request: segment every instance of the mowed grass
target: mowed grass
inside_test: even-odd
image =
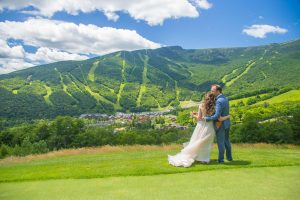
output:
[[[300,165],[300,148],[296,146],[288,147],[268,145],[233,145],[233,151],[234,161],[220,165],[216,163],[217,155],[217,148],[215,145],[212,154],[212,161],[209,165],[195,164],[189,168],[172,167],[167,161],[167,154],[172,155],[180,151],[181,145],[157,146],[144,146],[140,145],[130,146],[119,146],[113,147],[109,146],[105,146],[101,148],[86,148],[60,151],[38,156],[32,156],[21,158],[6,158],[0,162],[0,182],[52,179],[79,178],[111,177],[112,176],[137,176],[178,173],[222,169],[280,166],[291,166]]]
[[[172,155],[180,151],[182,145],[154,146],[106,146],[98,148],[88,148],[65,150],[40,155],[17,158],[7,158],[0,161],[0,199],[297,199],[300,194],[299,184],[300,180],[300,147],[291,145],[243,144],[245,145],[233,145],[233,153],[234,161],[223,164],[216,164],[217,150],[215,144],[212,154],[212,162],[208,164],[194,163],[190,168],[174,167],[168,164],[167,159],[168,154]]]
[[[266,102],[270,104],[283,103],[281,102],[292,101],[300,101],[300,90],[292,90],[285,93],[272,97],[272,98],[257,102],[255,105],[257,105],[262,104]],[[246,104],[248,99],[253,98],[254,98],[258,95],[254,95],[254,96],[247,97],[239,99],[231,100],[229,101],[230,105],[235,105],[241,101],[245,104]],[[263,97],[269,94],[267,93],[265,94],[261,94],[258,96]]]
[[[235,105],[240,102],[242,101],[245,105],[246,104],[248,99],[253,98],[254,98],[258,95],[254,95],[254,96],[247,97],[239,99],[231,100],[229,101],[230,105],[234,105],[235,103]],[[267,93],[265,94],[261,94],[258,96],[263,97],[269,94]]]
[[[250,168],[230,170],[215,170],[207,171],[164,175],[148,176],[120,177],[85,179],[64,179],[43,181],[21,182],[0,184],[0,199],[15,199],[30,200],[41,199],[45,200],[60,199],[70,199],[74,200],[81,199],[90,200],[105,199],[116,199],[133,200],[140,199],[151,200],[156,199],[169,200],[184,199],[193,200],[204,199],[227,200],[238,199],[249,200],[253,199],[266,200],[278,200],[283,199],[292,200],[299,199],[300,193],[299,187],[300,183],[299,167],[293,166],[289,167],[280,167]]]
[[[263,101],[258,102],[257,104],[262,104],[266,102],[271,104],[280,103],[287,101],[300,101],[300,90],[292,90],[288,92],[287,92],[271,98]]]

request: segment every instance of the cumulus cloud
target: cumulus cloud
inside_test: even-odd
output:
[[[10,21],[0,22],[0,57],[1,61],[0,66],[5,69],[5,72],[10,71],[6,68],[16,69],[17,64],[24,64],[28,67],[33,65],[41,64],[63,60],[78,60],[87,59],[91,54],[101,55],[121,50],[134,50],[146,48],[157,48],[162,45],[148,40],[144,38],[135,31],[126,29],[119,29],[108,27],[99,27],[91,24],[87,25],[60,21],[55,20],[31,18],[23,22]],[[17,45],[10,47],[7,43],[8,39],[21,40],[25,45],[29,45],[37,48],[36,53],[26,53],[22,45]],[[8,63],[10,58],[13,63]]]
[[[206,0],[194,0],[195,4],[196,2],[197,7],[204,9],[210,9],[213,5]]]
[[[33,64],[27,62],[22,59],[10,58],[1,58],[0,61],[0,74],[4,74],[9,73],[13,71],[19,70],[34,66]]]
[[[120,18],[119,17],[116,13],[109,11],[105,11],[104,13],[105,15],[109,20],[116,21]]]
[[[36,19],[32,18],[24,22],[20,22],[10,21],[0,22],[0,38],[5,39],[5,40],[10,38],[22,40],[25,44],[37,47],[45,47],[64,50],[71,53],[92,54],[102,55],[105,54],[120,50],[133,50],[145,48],[159,48],[161,45],[144,38],[134,30],[122,29],[118,29],[110,27],[99,27],[91,24],[87,25],[81,24],[78,25],[74,23],[53,20],[45,19]]]
[[[117,12],[121,12],[128,13],[133,18],[137,20],[144,20],[150,25],[159,25],[163,24],[164,20],[171,18],[190,17],[198,17],[199,15],[197,8],[204,9],[209,9],[213,5],[206,0],[150,0],[113,0],[109,1],[105,0],[55,0],[48,1],[44,0],[18,0],[14,1],[8,0],[2,0],[0,3],[0,11],[4,9],[15,10],[20,10],[24,13],[43,16],[51,18],[56,12],[63,11],[75,16],[80,12],[87,13],[95,11],[103,12],[109,20],[117,21],[119,17]],[[21,10],[30,7],[29,6],[33,7],[34,10]]]
[[[3,58],[8,58],[6,57],[13,58],[23,58],[25,53],[23,46],[19,45],[14,46],[10,47],[5,40],[0,39],[0,59]]]
[[[88,59],[88,57],[83,55],[69,53],[67,52],[63,52],[59,50],[55,49],[50,49],[46,47],[41,47],[34,53],[26,53],[26,60],[28,60],[32,63],[38,63],[36,64],[44,63],[48,63],[57,61],[68,60],[81,60]]]
[[[24,58],[25,58],[26,53],[22,46],[19,45],[10,47],[4,40],[0,39],[0,74],[8,73],[13,71],[22,69],[33,66],[33,64],[26,62]]]
[[[250,36],[252,36],[256,38],[265,38],[268,33],[274,33],[283,34],[287,32],[288,32],[288,30],[283,28],[281,28],[278,26],[267,25],[261,24],[262,25],[256,24],[254,25],[253,25],[244,29],[243,30],[242,32]]]
[[[10,47],[5,40],[0,39],[0,74],[8,73],[13,71],[22,69],[30,67],[37,65],[53,62],[65,60],[80,60],[87,59],[87,56],[65,52],[55,49],[51,49],[44,47],[39,47],[35,53],[29,53],[24,50],[23,46],[19,45],[14,46]]]

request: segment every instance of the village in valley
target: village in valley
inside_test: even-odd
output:
[[[88,122],[87,126],[94,127],[102,127],[106,126],[115,125],[114,133],[123,131],[131,127],[140,127],[157,129],[162,130],[160,129],[177,128],[183,130],[189,127],[181,125],[176,122],[176,116],[170,113],[175,109],[170,109],[162,111],[154,111],[134,113],[130,113],[116,112],[115,114],[111,115],[99,113],[93,113],[81,114],[79,118],[84,119]]]

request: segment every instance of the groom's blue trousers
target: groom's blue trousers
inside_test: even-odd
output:
[[[216,132],[217,143],[219,152],[218,158],[218,162],[224,162],[224,158],[225,148],[226,150],[226,159],[228,160],[232,160],[232,156],[231,145],[229,138],[229,130],[231,129],[225,129],[224,126],[221,126]]]

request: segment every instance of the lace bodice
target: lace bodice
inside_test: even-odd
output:
[[[198,109],[199,114],[203,115],[202,116],[202,117],[206,117],[206,110],[204,106],[204,103],[202,102],[200,102]]]

